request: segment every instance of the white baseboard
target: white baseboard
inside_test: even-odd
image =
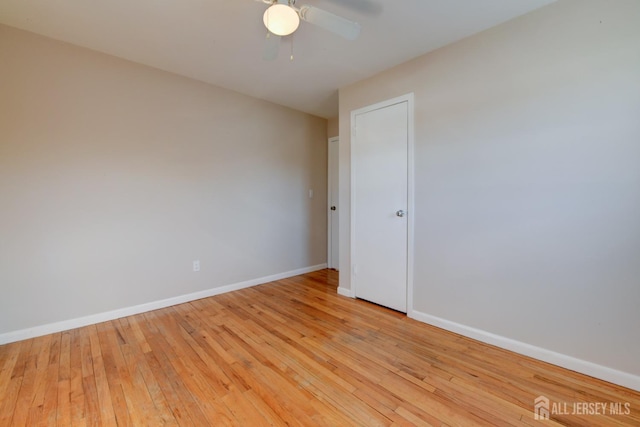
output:
[[[327,268],[327,263],[307,267],[277,274],[201,291],[133,306],[73,319],[47,324],[25,329],[0,334],[0,345],[67,330],[138,314],[179,304],[229,292],[311,272]]]
[[[640,392],[640,377],[632,374],[607,367],[532,345],[454,322],[421,312],[413,310],[407,315],[414,319],[470,338],[524,355],[587,375],[635,390]]]
[[[340,295],[353,298],[354,296],[351,290],[346,288],[338,287],[337,292]]]

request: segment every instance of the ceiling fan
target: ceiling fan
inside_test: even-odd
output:
[[[296,31],[300,24],[300,20],[310,23],[340,36],[348,40],[354,40],[359,36],[361,28],[360,24],[346,19],[342,17],[329,12],[312,6],[304,5],[299,8],[295,6],[296,0],[256,0],[271,5],[266,10],[263,16],[263,22],[268,31],[267,36],[267,42],[263,58],[271,61],[277,57],[281,37],[290,35]]]

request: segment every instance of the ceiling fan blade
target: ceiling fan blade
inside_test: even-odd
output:
[[[267,37],[266,35],[263,57],[264,60],[275,60],[278,56],[281,38],[281,37],[274,34],[270,32],[267,32]]]
[[[382,13],[383,9],[383,5],[379,2],[374,0],[325,0],[338,5],[342,7],[348,8],[358,13],[366,15],[374,16],[378,16]]]
[[[349,40],[354,40],[359,36],[361,28],[360,24],[351,21],[327,11],[310,6],[304,6],[300,7],[299,14],[300,18],[305,21],[318,26],[345,38]]]

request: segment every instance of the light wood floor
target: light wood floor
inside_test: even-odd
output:
[[[640,393],[622,388],[474,341],[409,319],[398,313],[364,302],[336,295],[336,273],[326,270],[110,322],[0,346],[0,426],[74,425],[195,426],[328,425],[332,426],[419,425],[594,425],[640,425]],[[631,415],[552,415],[552,421],[534,421],[533,400],[542,394],[554,402],[587,402],[630,403]]]

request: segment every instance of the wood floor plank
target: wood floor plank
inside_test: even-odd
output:
[[[85,396],[83,388],[82,360],[81,345],[81,341],[82,329],[76,329],[71,332],[70,365],[70,376],[69,380],[70,386],[70,406],[71,418],[70,416],[71,425],[81,425],[86,424],[85,415]]]
[[[129,412],[137,413],[138,419],[133,420],[133,425],[162,425],[173,417],[166,410],[165,402],[156,402],[153,397],[160,398],[155,392],[154,385],[149,383],[148,366],[144,361],[144,354],[141,350],[142,346],[136,340],[128,318],[119,319],[120,328],[120,333],[125,343],[120,346],[127,371],[122,378],[122,386],[125,393],[125,398]]]
[[[85,409],[83,416],[84,420],[88,426],[96,426],[101,424],[101,413],[98,398],[95,376],[94,364],[100,363],[93,356],[90,337],[92,328],[96,327],[92,325],[80,330],[80,352],[81,356],[80,365],[81,378],[79,387],[81,388],[84,397]]]
[[[57,390],[56,420],[55,425],[60,426],[67,426],[71,424],[71,388],[70,384],[71,368],[70,356],[71,350],[71,334],[67,331],[61,334],[61,338],[59,362]]]
[[[159,345],[168,356],[171,365],[178,375],[205,419],[205,425],[225,425],[229,424],[230,415],[216,393],[214,384],[207,381],[214,376],[206,369],[206,365],[202,362],[189,344],[185,342],[180,327],[175,325],[171,321],[172,310],[167,310],[164,314],[148,313],[144,315],[157,326],[162,338],[155,340],[155,344]],[[219,385],[219,380],[214,381]]]
[[[53,339],[49,354],[49,358],[45,380],[43,400],[42,405],[42,416],[38,423],[40,425],[55,425],[57,417],[58,392],[58,388],[60,361],[62,333],[53,334]]]
[[[17,376],[10,379],[8,384],[4,389],[2,397],[2,405],[0,405],[0,425],[5,426],[14,425],[18,425],[18,422],[14,423],[14,421],[19,393],[22,386],[23,378],[22,376]]]
[[[6,345],[7,346],[0,346],[0,352],[3,356],[1,365],[0,366],[0,396],[6,395],[9,386],[11,382],[12,377],[16,376],[18,360],[20,359],[21,351],[26,342],[19,342]],[[1,409],[3,405],[0,405]]]
[[[102,358],[102,364],[107,383],[101,387],[108,387],[112,406],[117,426],[133,426],[133,421],[127,409],[126,400],[122,386],[122,381],[121,373],[128,378],[128,371],[126,368],[124,358],[120,350],[120,342],[116,329],[110,321],[96,325],[96,327]]]
[[[112,399],[103,356],[101,348],[97,329],[95,324],[88,327],[89,331],[89,338],[91,357],[93,364],[93,377],[89,380],[95,385],[98,409],[100,416],[101,424],[112,425],[116,423],[116,416],[113,407]]]
[[[544,425],[640,426],[640,393],[457,335],[408,318],[400,313],[359,300],[337,296],[337,271],[323,270],[279,281],[82,328],[0,346],[0,426],[91,426],[95,425],[140,426],[150,425],[195,426],[529,426],[543,425],[533,415],[533,399],[542,394],[554,402],[622,404],[623,413],[587,414],[553,414]],[[627,402],[631,413],[623,412]]]
[[[184,380],[179,374],[170,361],[171,353],[166,353],[164,343],[159,343],[161,337],[156,335],[147,338],[151,351],[146,356],[150,368],[156,377],[158,381],[165,385],[163,391],[167,399],[176,420],[182,425],[204,425],[208,422],[201,410],[194,397],[185,384]]]
[[[21,385],[17,397],[16,404],[11,423],[13,425],[22,426],[27,425],[30,417],[31,404],[37,391],[38,385],[36,381],[41,375],[38,369],[38,361],[41,351],[47,346],[51,339],[51,336],[46,336],[41,339],[32,339],[33,343],[30,349],[24,364],[24,372]]]

